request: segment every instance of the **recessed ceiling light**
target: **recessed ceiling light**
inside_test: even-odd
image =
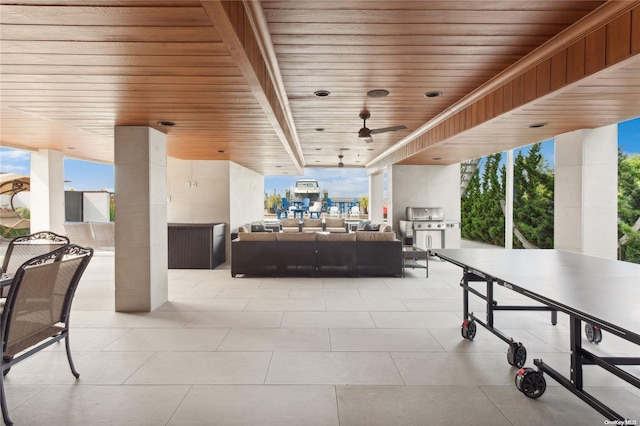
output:
[[[320,151],[323,149],[321,148],[315,148],[316,151]]]
[[[161,126],[165,126],[172,127],[176,125],[176,123],[175,122],[167,121],[158,121],[157,124]]]
[[[376,89],[368,92],[367,91],[367,96],[374,98],[379,98],[388,96],[390,92],[388,90],[382,89]]]
[[[548,125],[548,123],[535,123],[528,126],[530,128],[539,128],[544,127]]]
[[[356,160],[353,162],[358,163],[362,162],[360,161],[362,160]]]
[[[318,127],[320,128],[315,128],[315,131],[320,132],[322,132],[326,129],[322,128]]]
[[[431,91],[425,93],[424,96],[430,98],[437,97],[442,95],[442,92],[440,91]]]
[[[277,165],[274,167],[278,168],[282,168],[282,166],[281,165]]]
[[[320,163],[322,161],[318,160],[315,160],[316,163]]]
[[[318,90],[314,92],[314,95],[318,97],[326,97],[330,95],[330,92],[326,90]]]
[[[375,149],[371,148],[367,148],[367,151],[372,151]]]
[[[442,157],[433,157],[432,159],[437,161],[438,160],[442,160]]]

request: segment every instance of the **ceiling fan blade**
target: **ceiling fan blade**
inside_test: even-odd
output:
[[[376,129],[371,129],[370,132],[372,134],[376,134],[401,130],[407,129],[406,126],[402,125],[400,126],[396,126],[384,128]]]

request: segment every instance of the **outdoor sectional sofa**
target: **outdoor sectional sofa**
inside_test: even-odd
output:
[[[231,277],[241,274],[249,275],[296,276],[402,276],[402,241],[395,239],[395,232],[360,231],[352,233],[290,232],[274,233],[240,232],[237,239],[232,241]]]

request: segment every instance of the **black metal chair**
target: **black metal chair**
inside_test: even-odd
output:
[[[70,243],[69,238],[49,231],[43,231],[27,235],[13,238],[9,243],[2,265],[2,272],[9,274],[14,274],[21,265],[28,260],[47,253]],[[8,287],[4,287],[0,289],[0,297],[5,297],[8,291]]]
[[[79,377],[72,360],[68,338],[69,330],[69,317],[73,298],[78,284],[93,254],[93,249],[70,244],[40,256],[35,257],[23,263],[15,273],[0,318],[0,341],[2,345],[2,353],[0,381],[0,401],[4,422],[8,425],[12,424],[7,405],[4,384],[4,377],[14,365],[26,359],[56,342],[65,339],[66,353],[72,373],[75,377]]]

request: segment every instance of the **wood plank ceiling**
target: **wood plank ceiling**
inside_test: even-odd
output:
[[[58,149],[68,156],[109,163],[113,161],[113,126],[130,125],[152,126],[168,134],[168,155],[184,159],[230,160],[266,175],[300,174],[303,167],[335,167],[342,153],[346,167],[367,167],[374,173],[391,164],[448,164],[540,140],[565,131],[613,123],[640,115],[638,68],[640,21],[639,2],[573,1],[377,1],[373,0],[228,2],[222,1],[100,1],[0,0],[1,145],[29,149]],[[589,37],[581,52],[604,54],[604,63],[571,79],[573,58],[578,50],[559,49],[478,97],[478,92],[547,45],[583,23],[592,19],[574,38]],[[358,114],[365,109],[371,113],[366,126],[373,129],[404,125],[407,129],[373,135],[373,143],[365,143],[356,136],[363,123]],[[390,95],[379,98],[368,97],[367,91],[384,88]],[[547,121],[548,127],[531,131],[528,124]],[[326,98],[313,95],[319,89],[331,92]],[[175,121],[175,127],[158,126],[159,121]],[[564,69],[554,55],[563,51]],[[434,91],[443,93],[436,98],[423,96]],[[624,45],[621,53],[610,52]]]

